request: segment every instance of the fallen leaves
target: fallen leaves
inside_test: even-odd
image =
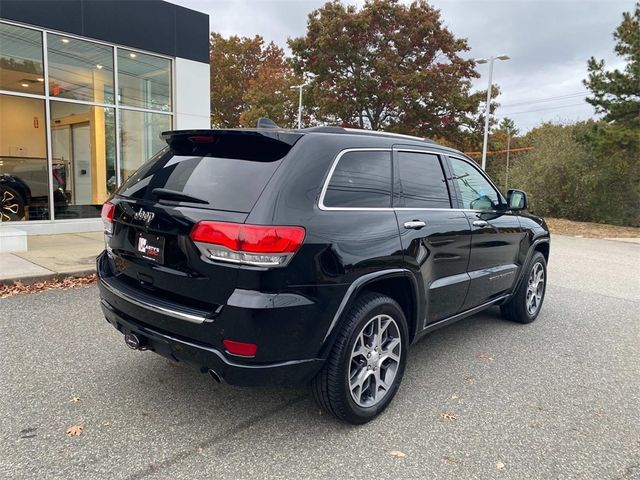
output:
[[[73,396],[69,402],[72,403],[76,403],[80,402],[81,398],[78,396]]]
[[[75,437],[79,436],[83,433],[84,429],[85,428],[81,425],[76,425],[69,427],[65,432],[67,436],[71,437]]]
[[[497,462],[496,465],[496,469],[501,470],[505,468],[505,464],[501,462]]]
[[[0,298],[6,298],[18,295],[34,293],[47,290],[64,290],[72,288],[90,286],[96,283],[96,274],[86,276],[78,277],[68,277],[26,284],[19,281],[11,284],[4,284],[0,285]]]
[[[484,354],[479,354],[477,357],[479,360],[489,362],[493,361],[493,359],[489,354],[483,353]]]
[[[397,458],[405,458],[406,456],[406,454],[400,451],[396,450],[389,452],[390,455]]]
[[[464,377],[464,381],[469,384],[473,383],[474,379],[474,377],[470,375],[468,375]]]
[[[441,420],[444,421],[453,421],[457,420],[457,418],[453,413],[447,412],[441,412],[440,415]]]

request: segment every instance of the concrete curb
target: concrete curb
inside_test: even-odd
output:
[[[54,272],[45,274],[25,276],[18,278],[0,280],[0,285],[11,285],[19,282],[25,285],[46,281],[59,280],[70,277],[81,277],[91,275],[96,273],[95,267],[90,269],[78,270],[77,271],[61,273],[62,272]]]

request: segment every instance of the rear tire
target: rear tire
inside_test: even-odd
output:
[[[507,319],[516,322],[525,324],[533,322],[538,316],[542,307],[546,290],[547,274],[546,260],[543,254],[539,252],[535,252],[529,263],[527,270],[516,292],[506,303],[501,306],[502,315]]]
[[[408,346],[408,331],[407,322],[402,310],[396,301],[385,295],[373,293],[365,293],[358,298],[345,314],[333,348],[322,369],[311,382],[311,392],[316,402],[323,410],[341,420],[353,424],[363,424],[373,419],[388,406],[399,388],[405,368]]]

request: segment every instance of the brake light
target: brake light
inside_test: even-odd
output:
[[[255,357],[257,350],[257,346],[256,344],[240,342],[224,339],[223,344],[228,353],[241,356],[248,357]]]
[[[102,205],[101,216],[104,226],[104,232],[108,234],[113,234],[113,219],[115,211],[115,205],[108,202]]]
[[[216,138],[210,135],[196,135],[194,136],[189,136],[188,138],[191,142],[196,143],[214,143]]]
[[[281,266],[287,263],[303,242],[305,237],[305,229],[297,226],[268,226],[209,221],[201,221],[196,224],[192,230],[190,236],[205,256],[210,259],[261,266]]]

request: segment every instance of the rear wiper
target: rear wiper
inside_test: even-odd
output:
[[[209,204],[209,202],[205,200],[179,191],[163,188],[154,188],[151,193],[160,199],[161,199],[190,202],[192,203]]]

